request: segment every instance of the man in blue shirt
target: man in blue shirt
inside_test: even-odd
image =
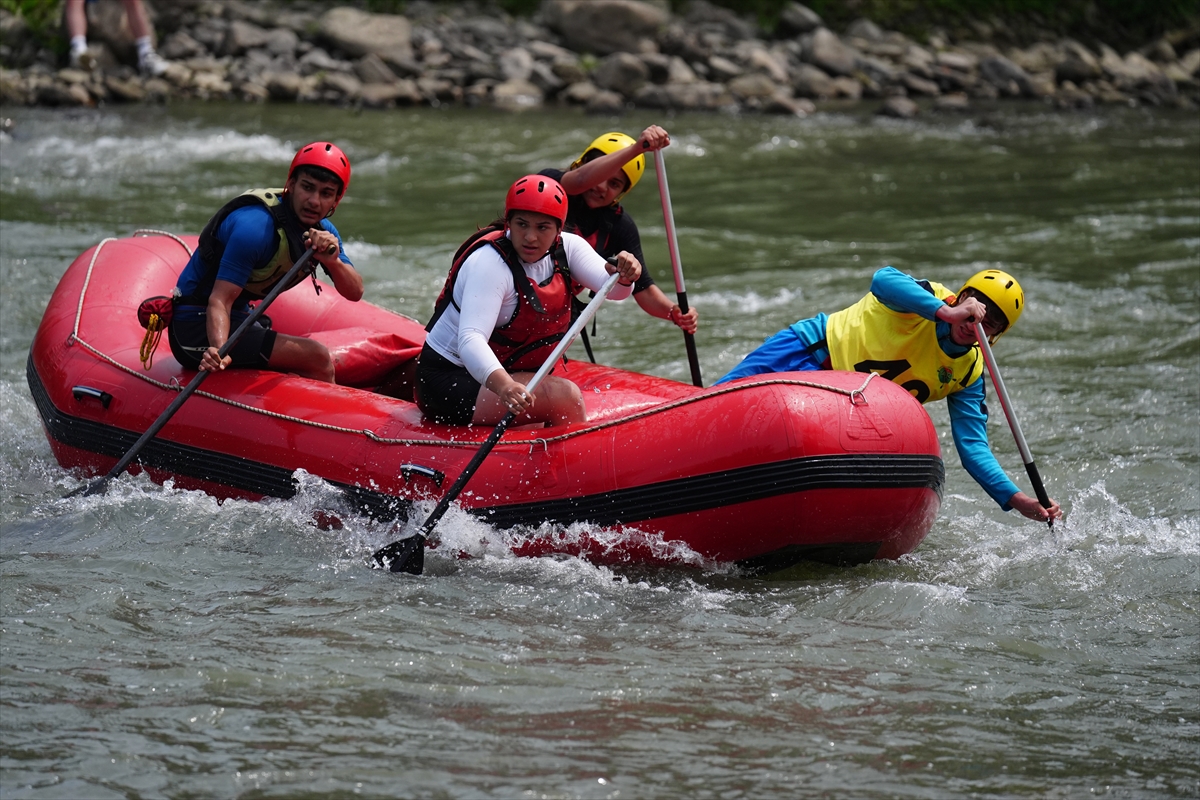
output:
[[[230,201],[210,220],[201,234],[198,248],[181,273],[174,294],[175,307],[168,334],[172,352],[183,366],[213,372],[230,367],[250,367],[294,373],[318,380],[334,383],[334,364],[326,346],[311,339],[279,333],[256,322],[221,360],[218,352],[231,333],[250,313],[249,302],[262,299],[276,286],[308,246],[314,250],[313,261],[321,265],[341,296],[357,302],[363,295],[363,281],[344,253],[339,233],[329,219],[344,195],[350,180],[351,165],[342,150],[329,142],[316,142],[301,148],[294,157],[284,189],[252,190]],[[303,281],[311,272],[298,275],[286,290]]]

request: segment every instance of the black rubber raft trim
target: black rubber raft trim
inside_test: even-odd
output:
[[[816,489],[928,488],[941,496],[945,478],[943,460],[936,456],[893,454],[847,454],[801,458],[750,466],[591,495],[548,501],[471,509],[472,513],[498,528],[583,521],[602,526],[633,525],[648,519],[698,511]],[[291,470],[159,439],[148,442],[137,460],[142,465],[260,495],[291,499],[298,491]],[[26,379],[49,436],[60,443],[117,459],[125,454],[141,435],[66,414],[53,405],[29,357]],[[792,546],[740,563],[756,572],[776,571],[806,559],[841,564],[861,563],[872,559],[881,542],[843,545]],[[412,502],[360,487],[332,482],[356,510],[378,517],[406,519]]]

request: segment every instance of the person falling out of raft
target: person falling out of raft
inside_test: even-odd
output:
[[[260,189],[247,192],[224,205],[202,230],[197,248],[177,281],[168,341],[177,360],[186,367],[215,372],[232,366],[277,370],[332,383],[335,379],[334,364],[327,347],[311,339],[278,333],[258,322],[246,331],[223,360],[217,352],[235,328],[250,314],[249,303],[266,296],[309,246],[315,251],[311,261],[321,264],[340,295],[354,302],[362,299],[364,282],[343,251],[340,235],[329,219],[349,187],[351,164],[341,149],[329,142],[315,142],[302,147],[293,158],[284,189]],[[314,273],[301,270],[289,290]]]
[[[695,334],[699,314],[692,306],[685,315],[676,303],[672,302],[656,284],[646,267],[637,225],[620,204],[621,199],[636,185],[645,171],[646,161],[644,153],[661,149],[670,144],[669,132],[656,125],[651,125],[644,130],[636,140],[621,132],[606,133],[594,140],[568,170],[546,169],[538,173],[558,180],[567,192],[569,200],[565,230],[583,237],[606,259],[624,250],[632,253],[642,266],[642,273],[634,287],[633,297],[640,307],[651,316],[669,320],[687,333]]]
[[[823,313],[797,322],[766,340],[714,385],[761,373],[831,369],[878,373],[910,391],[922,403],[947,398],[954,443],[966,470],[1005,511],[1015,508],[1027,518],[1042,521],[1061,518],[1060,504],[1052,501],[1049,509],[1019,490],[998,463],[988,444],[983,362],[973,322],[980,319],[991,343],[1012,327],[1024,309],[1024,293],[1017,281],[1005,272],[989,269],[971,276],[956,295],[940,284],[914,278],[887,266],[875,272],[869,293],[854,305],[828,316]]]
[[[614,266],[604,259],[582,237],[562,231],[567,214],[567,193],[557,181],[544,175],[528,175],[517,180],[506,193],[504,217],[475,233],[459,248],[426,330],[428,335],[418,361],[415,386],[416,403],[427,417],[447,425],[496,424],[509,412],[516,414],[515,424],[546,423],[553,425],[585,421],[586,411],[579,387],[566,378],[549,375],[532,395],[525,387],[570,327],[573,282],[598,291],[613,272],[621,276],[607,297],[616,301],[629,297],[642,269],[637,259],[625,250],[616,255]]]

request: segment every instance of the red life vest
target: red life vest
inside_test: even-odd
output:
[[[510,321],[495,328],[489,339],[489,345],[505,369],[511,372],[537,370],[570,327],[571,315],[570,271],[561,237],[557,237],[550,253],[555,270],[544,285],[539,285],[527,276],[515,249],[501,226],[493,225],[480,230],[466,241],[456,253],[448,277],[435,303],[435,311],[426,327],[430,332],[449,304],[457,305],[453,299],[453,290],[463,264],[472,253],[484,246],[493,246],[511,271],[517,294],[517,307]]]

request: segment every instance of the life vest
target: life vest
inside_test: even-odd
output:
[[[288,203],[282,203],[283,189],[255,189],[246,192],[228,202],[210,219],[199,236],[198,252],[208,274],[215,279],[226,245],[217,238],[217,230],[230,213],[238,209],[257,204],[265,206],[271,213],[276,226],[277,242],[276,251],[266,263],[254,269],[236,302],[241,303],[261,299],[269,293],[305,251],[303,235],[306,230]],[[284,289],[290,289],[313,273],[316,262],[311,262],[314,266],[298,273]]]
[[[569,215],[563,231],[576,234],[588,242],[597,253],[604,257],[615,256],[615,252],[609,252],[609,247],[616,218],[624,213],[621,204],[603,209],[595,210],[588,208],[583,213],[594,219],[597,223],[596,228],[586,235],[582,230],[577,219]],[[581,198],[578,202],[586,207]]]
[[[456,252],[448,277],[435,303],[434,313],[426,327],[430,332],[448,306],[453,305],[461,311],[453,299],[453,290],[463,264],[470,255],[482,247],[491,246],[497,251],[511,272],[517,294],[517,306],[511,319],[506,323],[495,328],[489,340],[489,345],[505,369],[510,371],[535,370],[541,367],[545,359],[570,327],[571,317],[570,273],[561,236],[557,237],[550,252],[554,268],[552,275],[543,286],[528,277],[516,252],[503,227],[491,225],[473,234]]]
[[[908,390],[922,403],[939,400],[973,383],[982,373],[983,365],[978,346],[974,346],[957,359],[945,353],[938,342],[936,322],[928,320],[915,313],[898,312],[888,307],[873,294],[869,293],[857,303],[828,317],[827,340],[832,369],[877,373]],[[954,295],[942,285],[930,282],[930,290],[939,299],[953,301]]]

